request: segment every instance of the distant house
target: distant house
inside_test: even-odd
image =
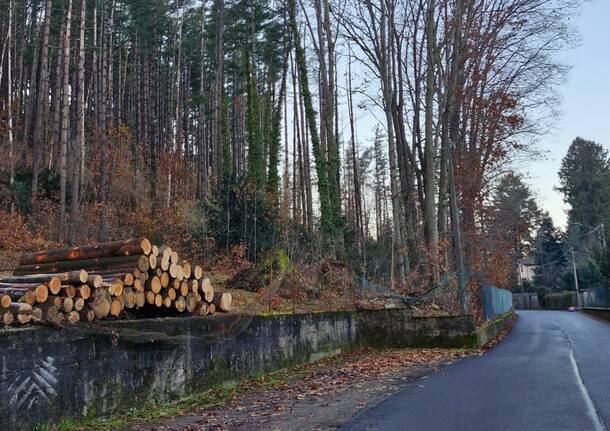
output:
[[[525,282],[532,283],[534,279],[535,271],[537,267],[533,256],[526,256],[518,261],[518,279],[519,283]]]

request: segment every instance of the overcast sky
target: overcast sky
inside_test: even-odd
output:
[[[568,65],[572,66],[567,82],[559,91],[562,97],[560,118],[556,121],[556,128],[539,142],[540,148],[546,152],[546,160],[533,162],[521,167],[528,178],[530,184],[536,192],[541,206],[549,212],[558,226],[565,227],[566,215],[561,194],[552,189],[559,184],[557,174],[562,158],[566,153],[571,142],[577,135],[603,144],[606,149],[610,148],[610,0],[594,0],[585,4],[580,15],[574,18],[574,24],[580,35],[580,42],[576,48],[564,53],[562,57]]]

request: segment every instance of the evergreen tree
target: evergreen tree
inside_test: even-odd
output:
[[[521,258],[528,252],[533,240],[533,234],[536,230],[540,222],[541,212],[530,189],[523,181],[522,176],[510,173],[501,178],[493,198],[493,213],[492,230],[496,232],[499,237],[511,242],[511,255],[517,258]]]
[[[610,162],[607,151],[598,143],[580,138],[576,138],[572,143],[566,155],[562,161],[559,175],[561,186],[557,189],[564,194],[564,200],[570,207],[568,214],[568,239],[572,247],[578,251],[584,251],[589,242],[588,232],[602,223],[610,221]]]
[[[533,246],[535,261],[537,266],[535,270],[534,283],[537,287],[546,287],[552,289],[558,289],[561,276],[566,272],[567,264],[567,260],[564,251],[562,234],[554,225],[550,216],[546,213],[542,218],[541,225],[539,229]]]

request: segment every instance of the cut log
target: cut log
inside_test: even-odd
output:
[[[63,300],[62,307],[62,311],[67,312],[69,312],[73,310],[74,308],[74,303],[73,299],[69,297],[65,297]]]
[[[212,303],[215,305],[216,309],[222,311],[227,312],[231,310],[232,297],[231,293],[227,292],[215,292]]]
[[[88,308],[84,308],[77,313],[79,313],[80,321],[86,322],[90,322],[94,320],[95,319],[95,315],[94,311]]]
[[[180,312],[182,312],[185,310],[186,306],[186,301],[184,297],[180,295],[181,296],[178,296],[174,302],[174,305],[176,309]]]
[[[67,312],[66,319],[68,322],[73,324],[79,322],[80,318],[80,316],[78,312],[76,311],[72,311],[68,313]]]
[[[165,258],[169,261],[171,257],[172,251],[171,247],[165,245],[161,245],[163,246],[159,247],[159,255]]]
[[[170,280],[169,275],[166,271],[162,272],[160,277],[161,287],[163,288],[167,288],[169,285]]]
[[[122,279],[124,286],[132,286],[134,282],[134,277],[132,273],[126,273],[126,274],[122,276]]]
[[[209,278],[206,277],[201,279],[200,284],[200,290],[202,291],[202,295],[204,299],[208,302],[212,302],[214,298],[214,290],[212,286],[211,282]]]
[[[101,285],[103,281],[102,276],[99,274],[92,274],[94,275],[89,275],[87,281],[87,285],[94,288],[99,288]]]
[[[41,283],[14,283],[0,282],[0,291],[4,291],[4,289],[34,289]]]
[[[136,303],[136,307],[139,308],[143,307],[145,305],[146,301],[146,297],[144,292],[142,291],[138,291],[136,292],[135,293]]]
[[[18,266],[14,271],[14,275],[49,273],[54,273],[87,268],[92,271],[110,269],[124,265],[134,263],[139,261],[139,255],[133,256],[105,257],[72,261],[61,261],[31,265],[26,265]],[[148,261],[146,256],[140,255],[146,262]]]
[[[185,307],[187,312],[189,313],[193,313],[195,309],[196,305],[195,297],[193,293],[191,292],[186,296],[185,301],[186,302]]]
[[[27,253],[22,255],[19,261],[20,266],[62,261],[81,260],[104,257],[138,255],[142,254],[146,255],[150,254],[152,246],[148,240],[144,238],[117,241],[79,247],[52,249],[34,253]]]
[[[200,316],[204,316],[208,314],[208,304],[204,302],[200,302],[197,304],[196,311]]]
[[[201,279],[203,275],[203,271],[201,267],[202,266],[196,265],[192,271],[195,279],[199,280]]]
[[[185,297],[188,295],[190,289],[189,288],[188,282],[185,280],[180,283],[180,288],[179,290],[181,295]]]
[[[148,283],[148,287],[153,293],[158,294],[161,290],[162,287],[161,282],[159,277],[155,276],[153,276]]]
[[[172,300],[167,296],[164,296],[163,299],[163,304],[166,308],[170,308],[172,304]]]
[[[42,320],[43,316],[43,312],[42,308],[38,307],[34,307],[31,313],[33,321],[39,322]]]
[[[110,295],[107,290],[102,287],[95,290],[93,294],[93,299],[90,304],[90,308],[94,311],[95,317],[98,319],[102,319],[108,316],[110,312],[111,302]]]
[[[15,301],[17,301],[22,298],[29,289],[27,288],[0,288],[0,293],[1,295],[5,295],[9,297]],[[8,302],[5,303],[8,304]]]
[[[29,313],[31,312],[33,308],[30,304],[24,303],[11,302],[10,306],[8,307],[7,308],[16,313]]]
[[[63,298],[60,296],[54,296],[52,299],[51,304],[61,310],[63,303]]]
[[[148,257],[149,265],[149,269],[155,269],[157,266],[157,256],[151,255],[149,256]]]
[[[129,309],[133,308],[136,304],[136,297],[132,289],[128,287],[124,289],[123,294],[123,298],[124,306]]]
[[[179,266],[175,263],[172,263],[169,268],[169,273],[172,278],[178,279],[179,270]]]
[[[120,314],[124,307],[124,305],[121,297],[114,297],[111,303],[110,310],[110,315],[116,317]]]
[[[189,291],[196,293],[198,292],[199,284],[199,282],[195,279],[190,279],[186,281],[189,288]]]
[[[177,295],[176,289],[170,288],[168,290],[167,288],[167,293],[168,297],[170,297],[173,302],[176,299]]]
[[[140,271],[144,273],[147,272],[150,267],[148,257],[143,255],[138,259],[137,264],[137,266]]]
[[[172,251],[170,258],[170,260],[173,264],[174,263],[178,264],[179,260],[179,256],[177,252],[176,251]]]
[[[43,303],[47,301],[49,293],[49,291],[46,285],[42,284],[36,287],[34,291],[35,292],[36,302],[39,303]]]
[[[72,298],[76,296],[76,290],[75,286],[71,285],[62,285],[61,288],[61,290],[65,296]]]
[[[44,311],[44,319],[53,322],[59,322],[64,319],[63,318],[63,313],[61,313],[60,308],[54,305],[49,307]]]
[[[75,311],[80,311],[84,308],[85,302],[86,301],[82,298],[76,298],[72,301],[74,301],[74,307],[73,307]]]
[[[143,291],[142,283],[140,279],[134,279],[133,285],[133,289],[138,292]]]
[[[11,325],[14,321],[14,315],[12,312],[8,311],[7,311],[2,314],[2,316],[3,324],[7,326]]]
[[[25,291],[21,299],[23,303],[24,302],[30,305],[34,305],[36,302],[36,296],[33,290],[25,290]]]
[[[157,307],[161,307],[163,304],[163,300],[162,295],[161,295],[157,293],[156,295],[155,293],[154,304]]]
[[[109,282],[105,280],[101,287],[105,287],[110,295],[116,297],[121,296],[123,292],[124,287],[122,281],[119,279],[115,279]]]
[[[211,303],[209,304],[208,305],[208,314],[215,314],[216,310],[216,308],[215,304]]]
[[[77,289],[76,296],[85,300],[88,299],[91,295],[91,290],[89,286],[85,284],[83,284]]]
[[[154,305],[155,301],[156,294],[151,291],[146,291],[145,294],[146,303],[151,304],[149,305]]]
[[[30,321],[32,320],[32,315],[29,313],[17,313],[16,317],[18,322],[22,324],[26,324],[31,322]]]
[[[157,245],[152,245],[151,254],[156,255],[154,256],[158,256],[159,254],[159,249]]]
[[[3,294],[0,299],[0,304],[2,307],[3,308],[10,308],[11,302],[12,304],[12,299],[10,295],[6,294]]]
[[[3,278],[0,282],[7,283],[42,283],[47,284],[50,289],[57,287],[63,283],[69,284],[70,283],[86,283],[88,276],[87,271],[81,270],[76,271],[54,273],[28,273],[25,275],[17,275]]]
[[[56,277],[53,277],[48,283],[48,285],[50,293],[55,295],[59,294],[59,293],[61,289],[61,282],[60,278]]]
[[[123,265],[104,270],[90,270],[89,274],[101,275],[103,278],[120,277],[124,282],[124,278],[129,274],[135,278],[137,273],[138,278],[141,273],[137,267],[137,263],[131,263],[127,265]]]
[[[184,260],[182,263],[183,275],[185,279],[187,279],[191,278],[192,270],[190,263],[188,261]]]
[[[169,270],[170,262],[169,258],[158,256],[157,259],[157,267],[161,269],[163,271],[167,271]]]

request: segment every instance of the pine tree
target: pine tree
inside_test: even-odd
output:
[[[535,270],[534,283],[537,287],[546,287],[550,289],[559,289],[559,285],[560,279],[567,267],[567,260],[564,252],[562,235],[554,225],[552,220],[547,213],[542,218],[540,227],[537,234],[533,247],[536,266]]]

